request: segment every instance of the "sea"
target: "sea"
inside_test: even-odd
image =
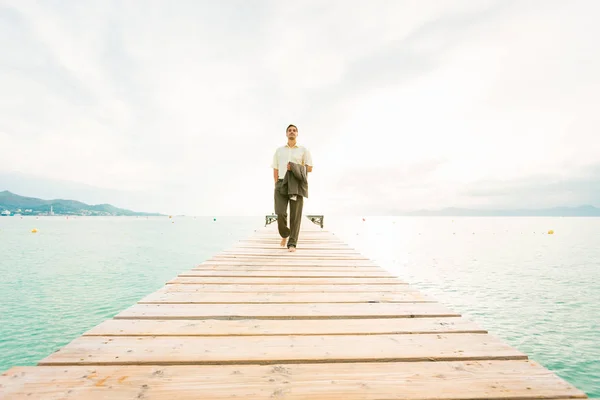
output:
[[[436,300],[465,316],[594,398],[600,398],[600,218],[572,217],[412,217],[325,216],[324,227],[381,266]],[[32,365],[95,326],[160,288],[169,280],[234,244],[265,225],[265,217],[67,217],[63,216],[25,217],[0,217],[0,373],[14,366]]]

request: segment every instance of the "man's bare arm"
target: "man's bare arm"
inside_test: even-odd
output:
[[[274,173],[273,174],[274,179],[274,183],[277,183],[278,179],[278,169],[273,169]]]

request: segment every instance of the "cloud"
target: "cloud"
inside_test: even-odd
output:
[[[442,195],[442,191],[436,179],[436,175],[447,161],[442,159],[424,160],[419,163],[406,163],[393,166],[383,167],[378,166],[359,168],[349,168],[336,179],[328,181],[327,190],[322,190],[326,195],[322,205],[329,214],[375,214],[386,215],[402,209],[409,209],[414,202],[418,201],[422,204],[429,202],[434,205]]]
[[[497,180],[488,180],[471,183],[462,188],[461,195],[471,199],[483,206],[496,206],[500,204],[507,208],[541,208],[559,206],[600,205],[600,163],[586,167],[568,171],[562,174],[543,174],[523,177],[509,181]]]
[[[180,1],[172,5],[159,1],[103,1],[46,3],[16,2],[0,6],[0,103],[0,172],[16,172],[52,182],[59,180],[92,186],[108,193],[125,193],[128,204],[167,213],[206,214],[259,214],[272,212],[272,181],[269,163],[275,148],[285,143],[284,130],[289,122],[299,125],[300,143],[312,149],[315,165],[307,209],[311,212],[372,210],[376,213],[400,208],[447,207],[476,200],[484,204],[524,202],[529,196],[507,183],[505,195],[470,196],[471,188],[485,182],[509,182],[526,187],[536,183],[525,178],[564,173],[575,178],[577,170],[595,164],[600,144],[595,138],[599,124],[600,58],[595,40],[600,31],[594,18],[600,7],[595,1],[547,2],[480,1],[418,2],[379,1],[215,2]],[[547,198],[559,201],[581,198],[564,195]],[[584,194],[583,188],[563,188]]]

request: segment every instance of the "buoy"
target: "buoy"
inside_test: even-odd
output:
[[[170,214],[169,216],[170,220],[172,217]]]
[[[213,218],[213,221],[216,221],[216,218]]]
[[[367,220],[364,218],[362,218],[363,223],[365,221]]]
[[[30,231],[33,233],[37,233],[39,231],[35,228],[34,228]]]
[[[554,234],[554,231],[553,230],[549,230],[548,233],[549,234]]]

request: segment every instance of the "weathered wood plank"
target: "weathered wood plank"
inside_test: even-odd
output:
[[[222,250],[223,253],[241,253],[262,254],[266,253],[269,254],[273,252],[281,253],[282,252],[287,252],[287,247],[282,247],[278,245],[262,245],[260,246],[235,246]],[[321,245],[317,247],[313,246],[303,246],[298,248],[298,251],[303,250],[303,253],[315,252],[315,254],[321,254],[318,252],[329,252],[333,254],[349,255],[357,255],[362,254],[355,250],[347,247],[342,247],[326,246]]]
[[[369,293],[344,292],[330,293],[302,293],[284,292],[262,293],[225,293],[203,292],[169,292],[160,290],[145,297],[138,302],[139,304],[156,303],[188,304],[197,303],[202,304],[237,303],[241,304],[250,303],[386,303],[409,302],[429,302],[433,301],[417,291],[409,291],[394,293],[379,293],[375,292]]]
[[[291,258],[298,259],[320,259],[322,258],[326,260],[338,259],[342,260],[346,259],[353,260],[367,260],[362,254],[355,252],[332,252],[320,254],[314,251],[305,250],[301,251],[299,248],[296,252],[290,253],[286,248],[275,249],[264,253],[251,251],[232,251],[224,250],[214,255],[214,257],[222,258],[253,257],[258,257],[266,259],[277,258],[283,258],[287,259]]]
[[[275,223],[275,225],[266,226],[264,230],[256,230],[246,239],[259,238],[267,238],[280,237],[278,230]],[[301,226],[301,234],[304,236],[316,235],[320,235],[324,237],[332,237],[337,238],[338,236],[333,232],[328,230],[322,229],[317,230],[307,229],[309,226],[302,223]]]
[[[168,337],[82,336],[40,361],[38,365],[120,365],[251,364],[307,363],[322,362],[401,361],[405,362],[424,361],[447,361],[527,359],[526,355],[488,334],[416,334],[412,335],[351,335],[329,336],[248,336],[204,337],[191,336],[181,337]]]
[[[270,271],[266,270],[258,271],[248,271],[241,269],[231,271],[221,270],[196,270],[194,269],[177,275],[183,277],[205,277],[209,276],[216,277],[263,277],[270,278],[274,277],[301,278],[336,278],[340,277],[351,278],[384,278],[395,277],[391,274],[383,270],[377,271],[328,271],[324,270],[318,271],[286,271],[282,270],[276,271]]]
[[[303,238],[301,243],[304,245],[320,245],[325,244],[340,245],[344,245],[348,246],[348,244],[336,238],[310,239]],[[269,239],[255,239],[251,237],[249,238],[235,243],[254,244],[265,244],[279,245],[282,238],[276,237],[272,237]]]
[[[338,237],[334,236],[312,237],[307,237],[301,234],[302,238],[298,240],[298,244],[305,244],[328,243],[340,244],[342,243],[347,244]],[[274,236],[264,237],[263,236],[257,237],[249,237],[242,242],[246,243],[270,243],[279,244],[282,239],[279,235],[272,235]]]
[[[116,315],[114,319],[243,319],[247,318],[256,319],[331,319],[368,318],[408,318],[431,317],[455,317],[461,315],[438,303],[358,303],[354,304],[342,303],[325,303],[303,304],[175,304],[136,304]]]
[[[221,251],[224,253],[253,253],[263,254],[263,252],[269,253],[274,252],[286,252],[288,247],[274,246],[266,246],[237,246],[228,248]],[[298,251],[303,250],[303,253],[315,252],[315,254],[319,254],[319,252],[329,252],[333,254],[340,254],[345,255],[350,254],[355,255],[361,253],[353,249],[340,247],[334,247],[330,246],[326,247],[321,246],[317,247],[311,247],[303,246],[298,248]]]
[[[362,256],[362,254],[353,249],[349,249],[329,250],[331,249],[324,250],[309,248],[298,247],[296,252],[292,256],[302,256],[306,255],[319,256]],[[218,254],[249,255],[279,255],[283,254],[288,255],[289,253],[285,247],[279,247],[271,249],[253,248],[240,248],[226,249]]]
[[[194,321],[186,320],[139,320],[111,319],[104,322],[88,331],[83,335],[106,336],[250,336],[261,335],[266,336],[279,335],[352,335],[401,334],[469,333],[488,333],[471,321],[462,317],[442,317],[440,318],[407,318],[373,319],[295,320],[198,320]]]
[[[325,284],[311,285],[279,285],[257,284],[244,284],[240,285],[232,284],[196,284],[189,282],[180,284],[174,283],[165,285],[163,290],[170,292],[207,292],[216,293],[220,292],[225,293],[234,292],[279,293],[277,292],[296,293],[306,292],[319,293],[352,292],[358,293],[365,292],[397,292],[410,291],[414,290],[408,285],[388,285],[390,284],[380,285],[367,284],[359,285],[329,285]]]
[[[330,250],[328,249],[337,250],[357,250],[342,242],[322,241],[318,240],[312,242],[302,243],[302,249],[307,250]],[[270,242],[255,242],[235,243],[229,249],[263,249],[272,250],[283,249],[288,250],[280,245],[280,240]],[[299,242],[298,246],[300,246]]]
[[[285,260],[344,260],[348,261],[355,260],[363,260],[367,262],[368,258],[358,255],[353,256],[335,255],[317,255],[305,254],[300,251],[297,251],[293,253],[289,253],[286,249],[282,249],[280,255],[279,253],[270,255],[233,253],[229,254],[220,253],[213,256],[213,259],[220,259],[225,260],[229,259],[250,260],[276,259]]]
[[[219,265],[242,266],[363,266],[380,267],[371,261],[341,260],[294,260],[288,259],[284,260],[276,259],[255,259],[243,260],[221,259],[212,259],[212,258],[203,262],[198,265]]]
[[[258,400],[286,399],[297,400],[458,400],[467,398],[471,400],[510,400],[586,398],[585,394],[535,362],[518,360],[504,361],[463,361],[441,362],[320,364],[290,365],[170,366],[79,366],[57,367],[15,367],[0,376],[0,395],[12,400],[69,399],[102,400],[146,399],[151,400],[222,400],[236,398]]]
[[[188,283],[201,284],[234,284],[238,285],[242,284],[297,285],[308,284],[313,285],[317,284],[336,285],[352,285],[375,284],[384,284],[393,285],[406,284],[396,278],[312,278],[308,277],[300,278],[260,277],[261,278],[244,277],[177,277],[166,283],[169,284],[175,283],[182,284]]]
[[[387,271],[382,268],[374,266],[293,266],[282,265],[278,266],[273,265],[261,266],[242,266],[220,265],[208,265],[205,264],[192,268],[195,271],[270,271],[328,271],[332,272],[336,271],[363,272],[370,272]]]
[[[343,244],[348,245],[346,242],[335,236],[317,238],[319,237],[303,237],[301,241],[298,241],[305,244],[318,244],[322,243]],[[269,237],[256,237],[252,236],[245,239],[239,241],[234,243],[247,243],[252,244],[257,243],[261,243],[280,244],[282,238],[278,235],[274,235]]]

